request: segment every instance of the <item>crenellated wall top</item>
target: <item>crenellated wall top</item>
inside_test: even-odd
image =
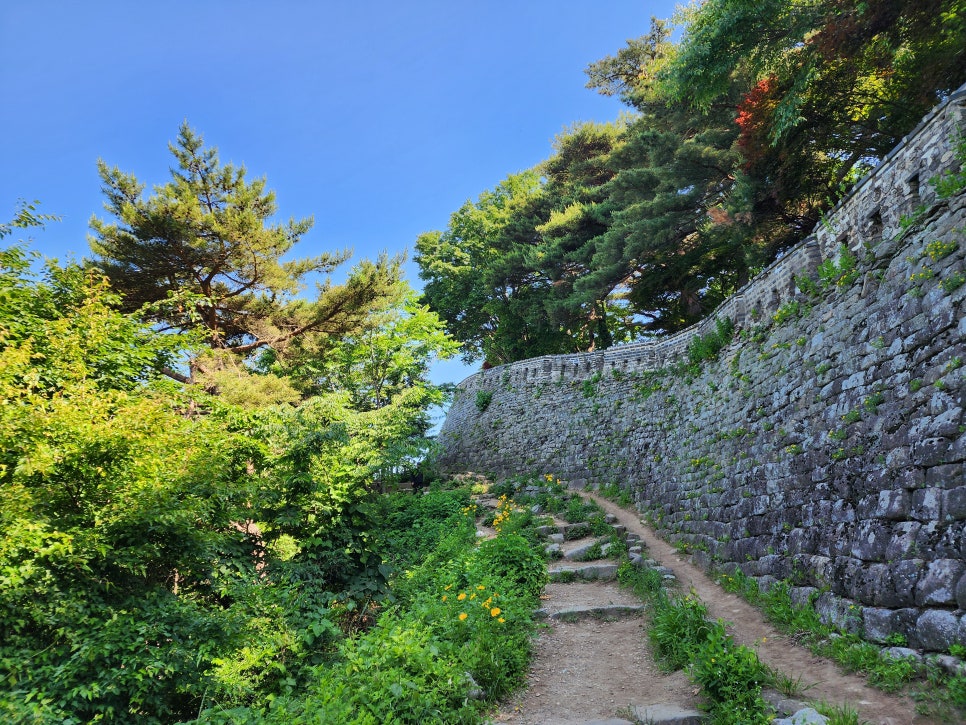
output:
[[[843,245],[854,251],[895,237],[902,229],[901,220],[919,208],[936,202],[936,193],[929,181],[944,171],[957,169],[953,143],[958,134],[966,132],[966,88],[965,84],[935,108],[868,174],[831,210],[811,234],[771,264],[699,322],[672,335],[619,345],[597,352],[550,355],[523,360],[477,372],[458,384],[465,391],[473,391],[494,380],[507,383],[536,382],[586,378],[598,372],[641,372],[659,369],[684,359],[690,342],[698,335],[706,335],[714,329],[716,319],[729,318],[740,328],[750,320],[769,316],[797,293],[796,276],[813,274],[823,260],[836,260]]]

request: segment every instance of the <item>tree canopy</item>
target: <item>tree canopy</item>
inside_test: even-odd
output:
[[[302,295],[312,278],[330,273],[349,258],[349,252],[326,253],[310,258],[283,259],[313,224],[311,218],[272,224],[277,208],[274,192],[267,190],[265,178],[247,181],[245,168],[220,163],[216,148],[205,148],[202,138],[185,123],[181,126],[176,143],[168,144],[175,161],[170,181],[154,188],[152,195],[144,197],[145,186],[134,177],[100,161],[98,167],[106,199],[105,207],[115,221],[91,220],[93,263],[105,273],[121,297],[123,311],[145,310],[151,320],[177,331],[200,330],[210,348],[246,356],[268,347],[281,356],[292,341],[307,335],[341,336],[359,329],[369,315],[402,299],[399,257],[359,263],[341,285],[317,279],[314,298]]]
[[[702,318],[753,275],[813,229],[823,213],[896,144],[927,111],[966,80],[966,4],[961,0],[851,2],[847,0],[708,0],[681,10],[674,21],[682,31],[679,42],[671,42],[672,23],[654,19],[648,32],[587,68],[588,87],[621,99],[632,112],[617,125],[576,125],[557,140],[552,157],[538,167],[511,178],[454,213],[446,230],[423,235],[416,244],[427,303],[443,317],[450,332],[464,343],[465,356],[499,364],[547,353],[594,349],[636,336],[676,331]],[[502,198],[524,178],[530,183],[514,211],[492,215],[492,200]],[[486,216],[488,224],[466,229],[466,216]]]

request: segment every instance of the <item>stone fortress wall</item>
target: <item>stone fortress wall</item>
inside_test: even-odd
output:
[[[498,473],[551,472],[574,485],[618,485],[630,490],[637,505],[667,537],[705,566],[741,570],[764,581],[790,578],[803,602],[815,593],[822,615],[880,642],[898,632],[912,645],[942,651],[955,642],[966,643],[966,422],[963,412],[966,383],[966,269],[966,197],[940,200],[929,180],[956,166],[953,141],[966,130],[966,86],[938,106],[802,242],[762,272],[703,321],[675,335],[589,353],[540,357],[482,371],[461,382],[440,435],[443,469]],[[728,317],[740,331],[738,339],[698,373],[684,371],[690,341],[713,330],[716,318]],[[844,244],[858,260],[858,269],[843,282],[800,288],[795,277],[814,278],[824,260],[838,261]]]

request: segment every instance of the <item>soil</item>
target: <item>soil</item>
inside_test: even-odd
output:
[[[533,642],[534,655],[526,689],[508,702],[494,715],[494,722],[521,725],[582,725],[589,720],[622,717],[631,719],[629,705],[671,704],[696,709],[701,701],[696,688],[682,672],[663,673],[654,662],[644,630],[644,618],[632,615],[605,621],[595,617],[572,622],[545,620]],[[867,686],[862,678],[843,673],[834,663],[816,656],[767,624],[757,609],[723,589],[661,539],[634,514],[592,494],[587,494],[630,531],[643,537],[647,556],[673,571],[683,591],[693,590],[708,607],[710,617],[728,622],[728,631],[738,643],[754,648],[764,663],[802,683],[803,700],[847,705],[859,713],[859,719],[872,725],[927,725],[937,722],[916,713],[912,700],[887,694]],[[610,581],[547,585],[542,606],[549,612],[582,605],[639,604],[638,600]]]

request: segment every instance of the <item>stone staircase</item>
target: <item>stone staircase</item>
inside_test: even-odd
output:
[[[555,517],[552,525],[540,526],[536,532],[544,539],[551,562],[548,567],[549,581],[535,615],[545,628],[537,638],[537,650],[528,690],[516,698],[523,701],[508,712],[504,712],[493,722],[523,725],[700,725],[708,720],[698,709],[698,693],[683,673],[663,673],[656,667],[647,644],[642,618],[646,606],[629,591],[621,588],[617,582],[619,559],[609,554],[611,536],[594,536],[586,523],[568,523]],[[648,556],[646,546],[639,534],[628,532],[615,515],[607,514],[604,521],[626,542],[631,565],[656,569],[670,588],[678,583],[673,571]],[[773,720],[776,725],[803,725],[828,721],[805,704],[765,695],[777,712],[790,715],[789,719]],[[480,503],[495,508],[495,503],[483,497]],[[595,551],[600,555],[588,561]]]

